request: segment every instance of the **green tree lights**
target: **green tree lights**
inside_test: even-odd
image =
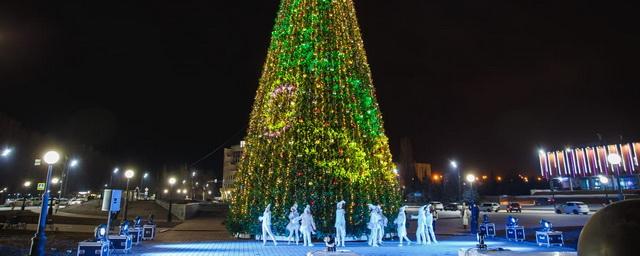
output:
[[[352,0],[282,0],[275,24],[270,45],[250,119],[244,153],[238,172],[227,225],[232,232],[257,234],[260,230],[258,218],[267,204],[272,203],[273,228],[275,233],[285,234],[289,208],[295,203],[301,206],[310,204],[320,233],[334,233],[335,203],[346,200],[347,233],[358,235],[366,232],[368,217],[367,203],[382,204],[386,216],[395,216],[400,202],[400,195],[389,148],[359,29]]]

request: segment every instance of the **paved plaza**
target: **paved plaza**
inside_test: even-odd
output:
[[[305,255],[309,252],[324,250],[324,243],[316,242],[314,247],[306,247],[299,245],[288,245],[284,242],[274,246],[270,242],[264,247],[261,242],[253,241],[212,241],[210,242],[193,242],[171,243],[145,242],[139,246],[135,246],[132,254],[147,256],[197,256],[201,255],[224,256],[232,256]],[[414,245],[398,247],[396,241],[385,241],[381,247],[374,248],[369,246],[364,242],[353,242],[347,243],[347,247],[340,247],[339,250],[349,250],[360,255],[382,256],[387,255],[455,255],[460,248],[473,248],[476,243],[472,236],[443,236],[438,244],[426,245]],[[518,243],[508,242],[503,239],[498,239],[486,242],[490,248],[499,247],[510,250],[517,254],[529,252],[573,252],[573,249],[560,247],[541,247],[529,242]]]

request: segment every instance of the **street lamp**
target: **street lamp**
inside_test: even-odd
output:
[[[467,182],[469,182],[472,188],[473,181],[474,182],[476,181],[476,177],[472,174],[468,174],[466,177]]]
[[[458,202],[462,200],[462,192],[461,177],[460,170],[456,161],[450,161],[450,166],[456,171],[457,177],[458,198]]]
[[[114,186],[112,184],[114,174],[117,174],[119,172],[119,168],[114,168],[113,172],[111,173],[109,185],[110,187]]]
[[[126,186],[126,190],[125,207],[124,217],[125,221],[127,219],[128,209],[129,193],[128,188],[129,190],[129,186],[130,180],[134,175],[135,174],[133,170],[130,169],[125,171],[125,176],[127,180]]]
[[[50,206],[48,209],[48,214],[53,215],[54,201],[52,196],[50,199]],[[54,176],[51,180],[51,184],[52,188],[53,186],[61,183],[62,182],[59,178],[55,177]],[[61,191],[62,190],[58,189],[58,202],[60,202],[60,199]],[[58,204],[59,206],[59,203]],[[57,214],[57,211],[56,212]]]
[[[59,161],[60,157],[59,153],[55,151],[49,151],[45,153],[43,159],[48,165],[48,167],[44,191],[42,197],[42,201],[40,215],[37,230],[32,240],[30,251],[30,256],[45,255],[46,236],[45,231],[46,225],[47,213],[49,194],[49,185],[51,177],[53,166],[55,164]]]
[[[608,199],[608,192],[606,186],[609,182],[609,179],[605,176],[600,175],[599,177],[599,181],[603,184],[604,184],[603,188],[605,191],[605,201],[608,205],[609,200]]]
[[[59,197],[64,194],[66,194],[66,190],[69,179],[69,174],[68,176],[69,168],[74,168],[78,166],[79,160],[75,159],[70,159],[64,167],[63,169],[62,176],[60,180],[60,188]],[[59,208],[59,203],[56,209],[56,213]],[[66,160],[66,156],[64,159]]]
[[[145,179],[150,175],[148,174],[150,173],[146,172],[142,175],[141,176],[140,180],[139,189],[137,191],[138,194],[136,196],[137,199],[135,200],[139,200],[139,195],[140,191],[143,187],[144,179]],[[145,199],[146,201],[146,198]]]
[[[607,156],[607,161],[614,167],[615,171],[615,175],[617,180],[617,184],[619,195],[618,194],[619,200],[624,200],[624,195],[621,184],[621,179],[619,173],[619,164],[620,166],[622,160],[620,156],[621,155],[615,154],[617,153],[612,153]]]
[[[23,200],[21,207],[21,211],[23,211],[25,210],[26,202],[26,192],[28,192],[31,185],[32,184],[31,181],[25,181],[23,184],[23,185],[25,188],[25,194],[22,196]]]
[[[172,195],[173,187],[176,182],[176,180],[174,177],[170,177],[172,178],[169,178],[168,183],[170,184],[169,195],[169,209],[167,218],[167,222],[170,223],[171,223],[172,219]]]

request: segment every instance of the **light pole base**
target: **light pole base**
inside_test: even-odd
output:
[[[45,234],[43,232],[42,234],[38,234],[33,237],[32,236],[32,241],[29,255],[32,256],[44,256],[46,251],[45,247],[47,238]]]

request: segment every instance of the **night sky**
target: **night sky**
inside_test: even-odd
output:
[[[637,25],[637,8],[620,2],[590,1],[356,1],[356,6],[370,65],[394,159],[399,159],[401,137],[412,139],[415,160],[433,163],[436,169],[444,168],[449,159],[457,159],[468,170],[503,173],[516,171],[537,174],[537,148],[552,149],[596,143],[600,132],[607,141],[639,140],[640,122],[638,118],[640,41]],[[65,143],[89,145],[118,162],[136,163],[155,170],[166,164],[191,164],[227,140],[237,143],[243,136],[269,42],[279,1],[62,1],[43,3],[10,0],[0,4],[0,111],[21,122],[26,129],[52,136]],[[221,151],[199,167],[221,172]]]

